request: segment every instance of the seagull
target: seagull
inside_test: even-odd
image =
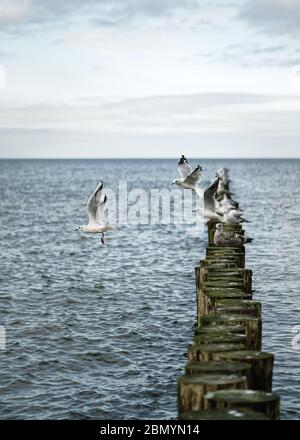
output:
[[[231,209],[230,211],[224,213],[224,219],[225,223],[232,224],[238,224],[244,222],[248,222],[246,223],[250,222],[242,217],[243,213],[242,212],[235,209]]]
[[[199,197],[202,196],[200,187],[197,185],[200,180],[202,175],[202,168],[199,164],[193,171],[191,167],[184,155],[182,155],[179,161],[178,166],[178,171],[182,177],[180,179],[176,179],[171,183],[186,189],[190,189],[194,190]]]
[[[102,211],[103,207],[107,200],[107,195],[104,193],[102,197],[103,182],[101,180],[96,189],[90,197],[87,203],[86,208],[88,214],[89,220],[89,224],[75,228],[75,230],[80,230],[87,233],[101,234],[101,243],[103,244],[105,243],[104,238],[104,232],[111,230],[116,228],[111,225],[104,225],[102,221]]]
[[[224,184],[226,185],[230,182],[229,175],[229,169],[227,168],[221,168],[219,169],[218,169],[217,173]]]
[[[223,218],[222,214],[218,214],[216,211],[216,201],[215,196],[219,183],[220,179],[218,175],[216,178],[204,192],[204,210],[199,209],[199,208],[193,211],[194,212],[198,211],[203,212],[203,217],[208,220],[215,220],[223,222]]]
[[[224,183],[224,180],[219,176],[220,178],[217,190],[217,196],[229,195],[227,196],[235,195],[232,193],[227,189],[228,187],[226,183]],[[229,182],[229,180],[226,181]],[[218,177],[218,174],[217,175]]]
[[[216,179],[212,182],[210,186],[204,191],[204,217],[208,219],[209,220],[215,220],[224,221],[222,215],[218,214],[216,211],[216,202],[215,195],[217,191],[219,185],[220,177],[217,175]]]
[[[239,234],[234,232],[224,231],[223,226],[220,222],[216,226],[216,230],[214,236],[214,244],[217,246],[241,246],[245,244],[246,243],[250,243],[254,240],[251,238],[247,238],[242,235]]]
[[[239,204],[233,200],[229,198],[228,194],[224,194],[222,198],[223,199],[217,198],[217,200],[219,203],[218,208],[218,212],[220,209],[220,212],[224,213],[234,209],[241,211],[243,210],[239,209],[238,210]]]

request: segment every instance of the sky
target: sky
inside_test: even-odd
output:
[[[300,0],[0,0],[0,158],[21,157],[61,158],[86,157],[176,157],[181,154],[193,157],[300,157]]]

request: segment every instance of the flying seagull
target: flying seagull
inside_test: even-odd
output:
[[[198,196],[202,196],[201,191],[198,185],[202,175],[202,168],[199,164],[193,171],[187,159],[182,155],[179,161],[178,166],[178,171],[182,177],[180,179],[176,179],[171,183],[186,189],[191,189],[196,192]]]
[[[101,243],[104,244],[104,232],[111,230],[116,228],[111,225],[104,225],[102,219],[102,211],[103,207],[107,200],[107,197],[104,193],[102,196],[103,183],[104,182],[100,181],[96,189],[90,197],[87,203],[86,208],[88,214],[89,222],[87,225],[77,227],[75,230],[80,230],[87,233],[101,234]]]
[[[209,220],[214,220],[223,221],[223,217],[219,214],[216,213],[216,202],[215,195],[217,191],[220,179],[219,175],[216,178],[204,192],[204,217],[208,219]]]
[[[193,211],[194,212],[198,211],[202,212],[203,217],[208,220],[215,220],[223,222],[223,218],[222,213],[217,213],[217,205],[215,197],[218,187],[220,178],[218,175],[216,178],[204,192],[204,197],[203,195],[204,203],[204,209],[199,209],[199,208]]]
[[[235,232],[224,231],[223,225],[219,222],[216,226],[216,230],[214,236],[214,244],[217,246],[241,246],[245,244],[246,243],[250,243],[254,240],[251,238],[247,238]]]

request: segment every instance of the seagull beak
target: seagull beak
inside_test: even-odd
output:
[[[73,229],[75,230],[73,231],[78,231],[80,229],[77,227]]]

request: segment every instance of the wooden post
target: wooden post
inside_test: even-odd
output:
[[[262,325],[261,318],[256,317],[251,315],[242,314],[236,314],[231,314],[217,315],[207,315],[201,318],[200,324],[201,323],[208,325],[218,325],[223,324],[229,325],[237,324],[245,327],[246,333],[246,346],[248,350],[254,350],[258,351],[261,350],[262,329]]]
[[[197,295],[197,310],[198,320],[207,313],[210,313],[212,305],[210,301],[210,296],[214,295],[207,292],[215,292],[219,298],[228,299],[251,299],[251,291],[246,291],[249,289],[244,287],[242,278],[237,282],[233,282],[229,279],[225,281],[218,282],[214,282],[204,281],[207,277],[207,270],[205,267],[201,267],[197,266],[195,269],[196,289]],[[239,292],[244,292],[244,294]]]
[[[263,391],[270,392],[272,391],[272,386],[273,364],[274,359],[274,355],[266,352],[248,351],[234,351],[232,352],[223,352],[215,354],[215,358],[220,361],[230,361],[245,362],[251,365],[251,371],[248,377],[248,385],[250,389]]]
[[[234,333],[241,334],[245,334],[245,327],[240,325],[235,325],[229,326],[225,325],[221,325],[209,326],[203,325],[200,327],[196,327],[195,330],[195,336],[204,334],[204,335],[208,334],[215,335],[227,333],[232,334],[236,334]]]
[[[211,410],[196,411],[192,411],[185,413],[180,414],[179,419],[182,420],[212,420],[210,421],[219,420],[271,420],[265,414],[245,408],[240,408],[236,409]]]
[[[231,351],[238,351],[245,350],[246,348],[245,344],[239,343],[223,343],[217,344],[211,343],[213,344],[191,344],[188,349],[188,358],[189,362],[202,362],[213,361],[218,359],[218,354],[222,352]]]
[[[202,317],[205,315],[213,313],[214,310],[220,300],[251,300],[251,295],[248,294],[237,289],[228,289],[224,290],[218,289],[209,289],[211,290],[200,291],[199,294],[201,298],[199,305],[200,307],[198,311],[198,322],[200,322]]]
[[[205,362],[194,362],[187,364],[185,371],[187,375],[194,374],[192,375],[209,374],[235,374],[235,375],[247,377],[247,384],[248,382],[248,377],[251,371],[251,365],[245,362],[231,362],[225,361],[221,361],[215,362],[217,361]]]
[[[280,400],[278,396],[272,393],[268,393],[263,391],[245,390],[226,390],[224,389],[220,391],[210,392],[205,395],[205,401],[204,406],[208,409],[228,409],[232,408],[234,409],[242,407],[243,408],[248,408],[263,413],[272,420],[279,420],[279,408]]]
[[[227,248],[223,247],[219,248],[215,247],[208,247],[206,251],[206,256],[208,257],[212,257],[217,258],[215,257],[224,258],[230,258],[234,257],[236,261],[237,267],[241,268],[245,268],[245,251],[244,247],[234,248]]]
[[[232,343],[246,344],[246,334],[241,334],[226,332],[222,333],[224,334],[202,334],[194,336],[193,340],[193,344],[197,345],[202,344],[218,344],[229,343],[234,344]]]
[[[187,375],[181,376],[178,380],[178,410],[179,414],[184,412],[193,411],[197,411],[205,409],[205,404],[204,397],[207,393],[218,390],[237,389],[241,390],[246,388],[246,378],[238,375],[207,375],[204,374],[200,375]]]
[[[261,303],[249,300],[224,299],[220,299],[215,301],[215,305],[212,309],[212,313],[220,314],[229,313],[235,313],[252,315],[257,317],[261,317]]]
[[[236,263],[236,259],[234,258],[229,258],[231,259],[225,258],[226,259],[214,258],[209,257],[204,260],[200,260],[200,267],[216,268],[227,269],[237,269],[238,267]]]

